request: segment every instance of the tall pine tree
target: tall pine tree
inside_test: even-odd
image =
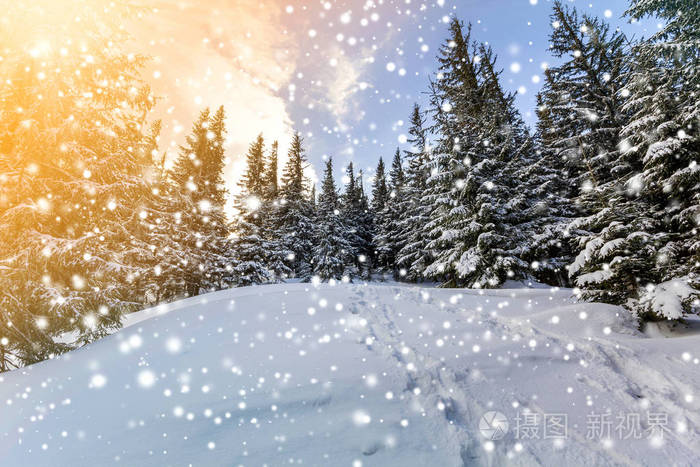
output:
[[[382,210],[378,215],[378,221],[376,225],[375,243],[377,252],[377,265],[383,272],[391,272],[395,279],[400,278],[397,256],[401,246],[400,240],[401,232],[401,221],[402,213],[399,201],[404,187],[405,180],[400,151],[398,147],[393,159],[389,177],[387,200]]]
[[[626,305],[645,319],[677,319],[688,313],[700,312],[700,243],[697,238],[700,221],[700,170],[696,167],[700,148],[700,135],[697,129],[699,111],[697,93],[700,83],[700,71],[698,49],[698,31],[700,27],[700,8],[696,2],[634,1],[627,15],[637,19],[647,16],[663,18],[668,22],[655,36],[636,45],[633,49],[625,88],[619,91],[617,98],[624,101],[623,109],[629,117],[621,131],[621,151],[625,159],[631,161],[632,173],[619,179],[621,187],[616,190],[609,188],[602,192],[609,206],[593,217],[596,229],[585,240],[584,248],[570,269],[585,298]]]
[[[348,235],[348,229],[341,216],[340,207],[340,202],[334,181],[333,172],[332,158],[329,158],[326,163],[317,209],[315,232],[316,243],[314,244],[312,261],[314,274],[323,280],[336,279],[341,279],[349,273],[349,269],[353,263],[352,251],[353,247],[347,239]]]
[[[430,207],[422,203],[422,198],[427,186],[430,157],[428,143],[428,132],[425,126],[425,117],[421,112],[420,107],[416,104],[411,115],[408,142],[412,145],[406,153],[406,162],[405,179],[399,199],[401,214],[399,240],[399,250],[397,260],[400,276],[407,280],[422,280],[424,268],[430,263],[430,255],[427,249],[427,242],[422,232],[423,225],[427,222]]]
[[[303,280],[309,280],[312,274],[311,257],[314,228],[314,213],[315,191],[309,196],[308,191],[308,182],[304,174],[304,170],[306,163],[302,138],[299,133],[295,133],[288,153],[288,160],[284,168],[280,192],[281,196],[278,218],[278,233],[282,246],[288,253],[288,263],[294,276]]]
[[[3,59],[0,63],[3,85],[0,106],[0,331],[0,370],[39,361],[101,336],[120,325],[122,314],[140,306],[144,299],[132,284],[149,269],[141,260],[150,254],[141,235],[143,223],[139,213],[151,194],[151,157],[147,150],[146,120],[154,102],[148,88],[138,77],[145,59],[124,53],[119,46],[128,40],[115,19],[135,14],[134,8],[120,3],[107,15],[101,7],[88,2],[69,0],[60,3],[43,1],[16,4],[4,12],[0,41],[3,45]],[[75,17],[91,18],[80,31],[70,27]],[[55,339],[67,332],[76,337],[74,343]],[[57,45],[65,46],[69,53],[58,53]]]
[[[347,181],[344,192],[341,198],[341,213],[344,223],[347,227],[347,238],[352,248],[351,253],[354,259],[354,268],[358,275],[365,277],[369,277],[371,270],[370,260],[373,256],[372,237],[372,221],[367,201],[362,184],[362,178],[356,178],[352,162],[346,167],[346,175]]]
[[[526,128],[514,105],[514,95],[503,92],[495,66],[495,57],[488,47],[471,44],[470,29],[465,34],[461,23],[455,19],[450,27],[451,37],[441,50],[439,75],[432,87],[431,101],[436,131],[439,135],[438,148],[431,164],[431,175],[423,202],[428,207],[429,220],[424,226],[424,236],[430,240],[429,247],[435,259],[423,273],[450,286],[496,287],[509,278],[526,278],[529,274],[528,266],[521,258],[523,236],[519,228],[523,221],[523,200],[518,194],[517,171],[528,163],[532,147]]]
[[[259,212],[261,227],[261,234],[265,242],[267,253],[267,265],[277,279],[282,280],[292,275],[292,271],[288,265],[291,252],[284,247],[280,233],[280,206],[278,176],[278,142],[274,141],[272,145],[265,167],[263,178],[263,186],[261,204]]]
[[[176,201],[183,203],[178,210],[181,222],[177,231],[181,248],[189,255],[181,260],[185,262],[183,269],[186,292],[191,296],[222,287],[230,268],[229,244],[228,239],[229,231],[224,210],[226,192],[223,179],[223,170],[225,163],[224,144],[226,131],[224,107],[220,107],[213,116],[207,108],[201,113],[184,145],[180,147],[180,153],[175,162],[171,177],[177,191]]]
[[[268,192],[265,182],[265,148],[264,139],[261,133],[250,146],[246,156],[246,169],[239,183],[240,191],[235,202],[236,218],[233,223],[235,239],[233,243],[233,247],[236,260],[233,273],[237,283],[242,286],[254,284],[268,283],[275,280],[274,272],[269,268],[272,262],[270,256],[271,252],[265,237],[264,201]]]
[[[390,200],[386,176],[386,169],[382,158],[380,157],[374,176],[372,191],[372,199],[370,205],[370,209],[372,216],[372,229],[371,234],[373,251],[372,256],[373,266],[377,272],[383,273],[387,271],[387,266],[382,258],[381,251],[382,245],[378,244],[383,228],[385,211],[387,204]]]
[[[619,30],[611,32],[609,26],[601,20],[584,15],[580,17],[576,11],[556,2],[552,14],[551,52],[557,57],[564,59],[563,63],[546,71],[545,85],[539,97],[538,114],[540,118],[538,129],[542,155],[537,168],[543,177],[550,177],[549,187],[554,188],[548,197],[548,211],[543,219],[546,224],[530,244],[530,256],[535,258],[549,255],[551,259],[545,268],[557,274],[570,254],[585,254],[593,245],[591,241],[602,231],[606,223],[613,221],[627,223],[634,219],[634,212],[621,210],[616,207],[625,197],[625,181],[639,163],[624,150],[626,143],[620,135],[628,116],[622,105],[622,95],[628,80],[627,39]],[[568,272],[574,278],[584,272],[580,265],[583,255],[569,267]],[[557,178],[562,181],[558,184],[551,177]]]

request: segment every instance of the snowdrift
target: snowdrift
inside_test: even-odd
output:
[[[193,298],[130,315],[122,331],[55,360],[0,375],[0,464],[4,466],[158,466],[307,465],[362,466],[453,465],[690,465],[700,457],[700,404],[694,395],[700,384],[700,337],[693,332],[674,339],[640,335],[621,308],[605,305],[573,302],[570,291],[554,289],[472,290],[426,289],[393,285],[338,285],[284,284],[235,289]]]

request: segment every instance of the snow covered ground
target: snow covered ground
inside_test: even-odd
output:
[[[621,309],[609,305],[575,303],[567,290],[523,289],[478,291],[418,288],[393,285],[337,285],[287,284],[229,290],[189,299],[129,316],[128,326],[112,336],[60,358],[0,376],[0,466],[137,466],[330,465],[334,466],[583,465],[691,465],[700,459],[700,397],[695,397],[700,384],[700,333],[689,331],[667,339],[668,329],[651,334],[640,334]]]

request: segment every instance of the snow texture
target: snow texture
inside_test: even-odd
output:
[[[691,333],[675,339],[639,334],[626,311],[617,306],[574,302],[570,289],[450,290],[387,285],[284,284],[233,289],[192,298],[129,315],[125,329],[63,357],[0,375],[0,457],[6,466],[94,466],[281,465],[286,464],[351,466],[464,465],[690,465],[700,459],[700,401],[692,395],[700,385],[697,352],[700,335]],[[587,416],[608,412],[641,414],[642,430],[646,429],[647,411],[668,414],[668,429],[662,441],[646,437],[608,440],[588,439]],[[569,433],[566,439],[515,439],[516,416],[527,411],[537,414],[566,413]],[[479,434],[479,419],[489,410],[504,413],[511,427],[503,439],[491,442]],[[659,284],[659,292],[672,289]]]

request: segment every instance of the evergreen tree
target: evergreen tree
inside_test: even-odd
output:
[[[445,285],[457,285],[456,270],[462,251],[469,247],[462,234],[465,227],[474,227],[468,221],[472,212],[460,197],[459,190],[465,188],[469,166],[475,157],[474,150],[479,144],[478,134],[477,106],[481,103],[477,78],[477,63],[473,60],[471,50],[471,26],[464,35],[462,24],[455,19],[450,26],[450,40],[440,48],[438,79],[431,83],[430,102],[438,138],[436,152],[429,166],[430,174],[421,202],[430,212],[428,220],[421,226],[421,232],[434,256],[423,272],[425,276],[442,281]]]
[[[700,173],[696,168],[700,146],[700,135],[697,130],[698,112],[697,90],[700,86],[700,70],[697,44],[700,25],[700,8],[696,2],[647,1],[634,1],[627,15],[637,19],[646,16],[664,18],[668,23],[655,36],[636,45],[632,51],[627,86],[619,92],[619,99],[625,99],[623,109],[630,117],[621,131],[621,150],[626,160],[634,161],[631,168],[635,171],[618,181],[624,185],[615,191],[609,188],[602,192],[609,205],[587,221],[596,228],[581,240],[582,250],[570,269],[585,298],[626,305],[645,319],[678,319],[685,313],[697,313],[700,309],[700,243],[697,239],[700,220]]]
[[[384,211],[387,202],[389,202],[389,190],[387,184],[385,169],[385,166],[382,158],[380,157],[376,170],[373,184],[371,208],[378,216]]]
[[[400,151],[398,147],[392,161],[392,165],[389,176],[388,193],[387,201],[379,217],[375,239],[377,254],[377,264],[380,269],[386,272],[392,272],[394,278],[400,277],[399,270],[396,261],[397,255],[400,249],[400,224],[402,211],[399,200],[404,187],[404,175]]]
[[[311,265],[311,257],[314,229],[314,212],[315,190],[311,195],[310,200],[307,193],[307,180],[304,175],[305,158],[302,138],[299,133],[295,133],[288,154],[288,160],[284,168],[280,192],[281,196],[278,218],[279,224],[279,236],[282,246],[288,253],[288,263],[294,276],[306,280],[310,279],[312,270]]]
[[[553,274],[559,276],[562,264],[571,261],[570,257],[586,249],[586,244],[598,235],[609,221],[627,222],[634,218],[633,212],[616,209],[623,197],[625,182],[638,165],[638,161],[622,150],[626,145],[620,134],[628,117],[622,105],[622,95],[628,80],[628,61],[625,48],[627,40],[620,31],[610,32],[609,26],[597,18],[578,15],[575,9],[569,9],[556,2],[552,14],[553,29],[550,36],[551,50],[556,57],[565,59],[563,63],[546,71],[544,88],[540,94],[538,113],[540,120],[538,128],[542,158],[538,161],[535,174],[549,180],[546,201],[547,212],[540,219],[541,227],[528,246],[528,256],[538,264],[545,279]],[[579,273],[579,267],[575,264],[567,271],[572,277]]]
[[[531,262],[527,261],[532,239],[538,236],[544,209],[537,194],[540,187],[538,180],[532,179],[529,173],[538,159],[533,141],[515,105],[515,93],[506,93],[500,83],[500,71],[496,71],[496,57],[489,45],[480,44],[479,49],[480,65],[478,69],[478,81],[483,104],[479,115],[482,148],[476,156],[483,161],[470,167],[470,174],[465,185],[465,193],[469,192],[470,182],[484,176],[477,190],[475,212],[471,222],[481,225],[480,232],[472,237],[476,239],[476,250],[481,258],[481,263],[471,276],[476,284],[490,286],[499,285],[506,279],[529,279],[541,270],[540,263],[550,264],[541,258]]]
[[[262,236],[265,242],[267,253],[267,266],[279,280],[292,276],[292,271],[287,264],[291,253],[282,243],[280,232],[280,205],[278,179],[278,144],[276,140],[272,145],[263,176],[263,188],[261,205],[259,212],[261,219]]]
[[[401,153],[399,148],[397,148],[394,157],[392,161],[392,165],[389,176],[390,184],[390,198],[394,198],[398,196],[399,191],[394,191],[394,197],[391,196],[392,190],[402,187],[405,183],[405,176],[403,168],[403,162],[401,157]]]
[[[359,202],[357,214],[357,233],[360,247],[356,249],[357,258],[359,264],[360,276],[370,280],[376,260],[374,240],[375,222],[374,214],[370,206],[370,202],[364,191],[364,178],[363,171],[360,170],[357,182],[358,198]]]
[[[235,206],[237,214],[234,226],[235,239],[233,246],[236,261],[233,267],[233,274],[238,285],[242,286],[266,283],[275,280],[274,271],[270,269],[271,261],[270,255],[276,253],[270,250],[270,246],[265,237],[265,220],[263,209],[265,205],[264,200],[269,191],[265,183],[265,149],[264,139],[261,133],[250,146],[246,156],[246,170],[239,183],[240,192],[236,198]]]
[[[136,279],[135,287],[149,303],[158,303],[176,298],[185,294],[187,267],[190,263],[197,263],[196,255],[183,243],[187,237],[182,218],[182,208],[189,205],[188,200],[189,191],[184,192],[172,183],[165,168],[166,154],[158,155],[158,141],[161,125],[160,121],[156,121],[152,126],[145,144],[145,150],[156,160],[152,174],[153,186],[150,195],[143,205],[139,214],[142,221],[141,230],[134,237],[132,242],[146,242],[146,248],[136,248],[136,252],[146,250],[150,253],[141,259],[148,265],[147,270]]]
[[[431,162],[431,175],[422,205],[428,206],[429,220],[424,226],[424,237],[430,239],[428,246],[435,258],[424,271],[425,275],[442,281],[444,285],[467,285],[475,287],[496,287],[509,278],[523,278],[529,275],[528,266],[521,258],[524,237],[519,228],[526,220],[523,216],[527,202],[518,193],[517,172],[530,162],[532,147],[526,128],[514,105],[514,95],[505,93],[500,85],[493,54],[487,46],[470,45],[470,29],[464,36],[462,24],[456,20],[451,25],[451,35],[447,44],[441,49],[439,79],[434,83],[431,96],[436,131],[440,134],[437,154]]]
[[[545,86],[538,96],[538,137],[541,157],[531,168],[523,172],[524,178],[530,179],[529,190],[532,197],[541,199],[535,208],[541,214],[530,228],[534,233],[525,255],[539,267],[535,274],[547,281],[564,282],[561,277],[562,265],[571,262],[571,256],[579,252],[595,232],[600,230],[603,217],[620,216],[625,213],[611,208],[618,198],[625,180],[636,162],[620,151],[621,131],[626,118],[620,97],[627,81],[625,48],[626,38],[619,32],[610,33],[608,26],[596,18],[579,17],[575,10],[569,10],[557,2],[554,6],[552,17],[553,30],[550,38],[552,54],[565,60],[562,64],[545,72]],[[568,272],[577,273],[576,267]]]
[[[122,314],[139,307],[143,299],[132,285],[149,267],[140,261],[150,254],[143,239],[129,243],[144,228],[138,212],[151,193],[151,158],[147,151],[146,118],[154,102],[149,90],[139,78],[143,57],[127,57],[117,45],[128,40],[111,18],[130,16],[135,10],[120,3],[107,15],[99,5],[73,0],[57,3],[19,3],[5,10],[0,36],[3,49],[0,70],[3,80],[0,102],[0,305],[0,370],[40,361],[106,334],[120,325]],[[67,29],[61,21],[66,18],[89,17],[82,30]],[[53,51],[45,33],[53,44],[82,43],[66,55]],[[76,337],[74,343],[55,339],[68,333]]]
[[[379,272],[385,272],[387,268],[381,257],[381,252],[380,237],[382,233],[382,226],[384,223],[384,217],[386,206],[390,202],[389,191],[386,178],[386,172],[385,165],[382,158],[380,157],[374,176],[372,192],[372,199],[369,205],[369,209],[371,213],[372,220],[371,241],[373,249],[372,252],[372,266]]]
[[[250,146],[246,156],[246,170],[239,184],[240,188],[246,192],[239,200],[244,205],[256,205],[260,203],[266,191],[265,160],[265,144],[263,135],[259,134],[254,142]],[[253,219],[259,219],[259,214],[253,214]]]
[[[278,141],[274,141],[270,152],[263,176],[263,199],[268,200],[276,201],[279,195],[278,176],[278,150],[279,146]]]
[[[229,231],[224,210],[226,199],[226,192],[223,181],[225,128],[225,113],[222,105],[213,116],[207,108],[201,113],[184,145],[180,147],[180,153],[175,162],[171,175],[176,190],[174,202],[180,203],[177,210],[180,222],[176,234],[179,246],[185,254],[181,259],[183,278],[187,295],[192,296],[202,292],[215,290],[222,287],[231,262],[228,239]]]
[[[430,263],[430,255],[427,249],[427,242],[423,236],[422,229],[428,218],[430,207],[422,204],[422,198],[427,186],[430,158],[428,144],[428,133],[425,127],[425,117],[416,103],[411,116],[411,123],[408,141],[411,145],[410,149],[405,152],[407,165],[405,173],[405,182],[399,198],[399,204],[401,212],[400,229],[398,244],[400,248],[397,259],[397,265],[400,269],[400,276],[407,280],[415,281],[422,278],[424,269]]]
[[[314,274],[323,280],[340,279],[348,273],[348,267],[353,264],[352,251],[352,246],[347,239],[347,229],[340,215],[340,203],[333,176],[332,158],[328,158],[326,165],[318,202],[315,232],[316,243],[313,248],[313,256],[312,261]]]
[[[535,233],[527,246],[526,257],[539,267],[535,274],[546,281],[564,283],[561,276],[562,265],[571,261],[571,254],[575,255],[595,232],[600,230],[601,218],[625,214],[611,208],[619,197],[625,179],[634,167],[635,160],[625,156],[621,148],[620,132],[627,118],[619,96],[627,81],[626,37],[618,31],[611,33],[608,25],[598,19],[584,16],[580,18],[575,10],[566,8],[558,1],[554,6],[552,17],[551,50],[556,57],[565,59],[562,64],[546,71],[544,88],[538,96],[538,140],[540,144],[540,157],[533,166],[523,171],[523,183],[529,179],[532,183],[528,184],[529,196],[540,200],[534,207],[536,213],[541,213],[528,228]]]
[[[371,253],[371,243],[370,234],[368,230],[369,226],[363,223],[367,221],[365,214],[363,203],[364,192],[360,182],[356,179],[352,162],[347,165],[346,172],[347,183],[345,186],[345,190],[340,200],[341,212],[343,222],[347,228],[346,237],[351,247],[350,255],[354,258],[353,265],[358,274],[362,275],[363,270],[366,266],[367,259]]]
[[[549,107],[544,104],[544,93],[538,93],[537,99],[538,105],[537,110],[538,120],[535,138],[536,144],[535,159],[532,164],[523,166],[518,173],[518,182],[521,188],[520,192],[529,203],[527,215],[528,221],[523,227],[523,231],[528,237],[522,250],[522,258],[531,264],[533,276],[540,282],[555,285],[570,286],[567,267],[573,259],[572,236],[569,229],[570,222],[580,214],[571,197],[571,189],[566,161],[558,156],[553,141],[558,138]]]
[[[626,121],[626,115],[622,108],[621,96],[627,80],[627,61],[625,57],[626,38],[620,31],[611,32],[608,25],[597,18],[592,18],[585,15],[580,18],[576,10],[562,6],[561,2],[555,2],[551,16],[553,28],[550,38],[550,51],[555,57],[565,59],[564,63],[547,70],[543,103],[555,125],[550,131],[550,142],[557,156],[566,162],[570,189],[569,197],[575,201],[581,214],[585,216],[600,211],[605,205],[603,193],[610,184],[621,186],[636,162],[620,151],[621,141],[620,133]]]

